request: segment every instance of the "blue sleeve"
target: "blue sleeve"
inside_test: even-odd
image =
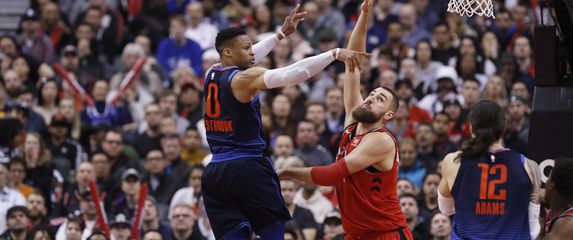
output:
[[[201,77],[203,74],[203,69],[202,56],[203,52],[200,46],[200,45],[193,41],[193,49],[192,62],[192,66],[191,66],[196,73],[197,75],[197,77]]]
[[[159,44],[158,49],[157,47],[156,57],[160,65],[163,69],[166,74],[168,75],[171,71],[172,69],[168,66],[167,61],[167,56],[165,52],[167,50],[167,46],[169,39],[163,39]]]

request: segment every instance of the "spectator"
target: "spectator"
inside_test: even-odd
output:
[[[48,210],[46,206],[46,202],[44,197],[41,193],[33,192],[27,197],[27,201],[28,217],[30,221],[32,228],[35,228],[41,226],[50,226],[50,222],[48,218]]]
[[[26,178],[24,181],[29,184],[40,190],[46,200],[52,200],[52,193],[62,190],[61,181],[63,181],[60,173],[55,168],[54,162],[52,161],[50,152],[46,147],[40,135],[36,133],[28,133],[26,136],[25,141],[22,147],[23,151],[23,156],[26,162],[27,170]],[[49,201],[48,206],[53,202]]]
[[[532,55],[532,51],[530,42],[528,38],[524,36],[519,36],[514,41],[513,52],[517,61],[519,70],[522,74],[532,76],[530,77],[535,78],[535,69],[533,60]]]
[[[12,189],[17,190],[26,198],[34,192],[34,188],[31,186],[23,182],[26,177],[26,163],[24,159],[20,157],[14,157],[9,161],[8,166],[9,173],[10,179],[8,184]]]
[[[84,160],[83,157],[84,152],[80,144],[76,141],[70,138],[70,132],[72,125],[64,115],[60,114],[54,114],[50,122],[51,122],[48,128],[49,132],[49,138],[47,138],[46,146],[50,151],[52,156],[56,161],[63,160],[58,162],[64,164],[64,169],[74,169]]]
[[[397,184],[397,195],[400,196],[407,193],[410,194],[417,195],[418,190],[410,180],[405,178],[399,178]]]
[[[161,146],[166,162],[165,171],[167,175],[172,175],[175,181],[171,183],[178,188],[182,186],[186,185],[185,179],[188,179],[191,169],[189,165],[186,161],[182,160],[180,156],[182,149],[180,136],[176,135],[164,135],[161,139]],[[163,200],[158,199],[160,203]]]
[[[335,25],[321,25],[321,17],[320,12],[321,14],[320,6],[317,1],[306,1],[302,6],[302,10],[308,13],[307,14],[304,21],[299,24],[299,30],[306,40],[310,42],[314,49],[318,48],[318,37],[320,32],[325,31],[333,31],[330,27]],[[338,38],[342,37],[344,31],[340,31],[340,34],[337,34]]]
[[[121,192],[115,196],[111,204],[108,208],[111,216],[115,216],[119,214],[123,214],[127,219],[133,219],[138,200],[140,196],[140,191],[142,182],[140,173],[136,169],[130,168],[123,172],[121,180]]]
[[[21,154],[19,147],[25,139],[21,138],[23,133],[22,124],[18,119],[10,117],[6,117],[4,118],[0,118],[0,163],[7,164],[11,157],[22,155]]]
[[[302,186],[296,194],[294,199],[294,203],[298,206],[308,209],[313,213],[314,218],[317,223],[322,224],[324,220],[327,213],[333,210],[332,204],[321,192],[317,190],[317,186],[309,184],[303,184]]]
[[[288,135],[294,137],[296,129],[296,123],[292,116],[292,104],[288,97],[283,94],[279,94],[272,99],[271,111],[272,125],[272,135],[271,142],[274,142],[275,138],[279,135]]]
[[[306,166],[325,166],[335,161],[333,157],[324,146],[318,144],[319,137],[315,126],[312,122],[304,120],[299,122],[297,130],[296,139],[298,147],[295,149],[294,154],[303,160]]]
[[[123,22],[121,22],[121,18],[118,18],[113,11],[113,9],[108,7],[106,1],[90,1],[90,5],[77,19],[83,19],[83,21],[91,26],[95,33],[95,43],[98,48],[99,52],[101,52],[106,62],[111,63],[115,54],[118,49],[118,43],[122,42],[123,38],[123,32],[117,28],[123,26]],[[77,26],[80,22],[76,22]]]
[[[161,240],[165,239],[163,237],[164,235],[158,231],[152,230],[148,231],[147,231],[141,236],[143,236],[143,240]]]
[[[83,122],[90,126],[103,125],[108,125],[114,127],[121,127],[132,122],[132,116],[127,108],[120,106],[115,106],[114,103],[105,101],[109,93],[109,86],[106,80],[97,80],[94,84],[92,91],[92,96],[94,101],[94,105],[89,105],[82,111],[81,116],[82,122]]]
[[[436,24],[438,23],[439,19],[438,12],[435,10],[439,8],[435,6],[430,6],[430,0],[415,0],[417,1],[412,1],[412,3],[416,9],[417,19],[416,25],[426,31],[431,32]],[[440,5],[439,3],[434,5]]]
[[[408,104],[403,100],[399,100],[399,105],[394,116],[394,118],[385,125],[385,128],[389,130],[398,141],[400,141],[406,137],[414,136],[414,123],[410,117],[408,110]]]
[[[17,38],[18,42],[22,47],[22,52],[30,55],[38,61],[43,62],[50,64],[55,63],[56,56],[54,52],[54,48],[50,39],[44,33],[41,29],[40,21],[40,17],[36,11],[32,9],[28,9],[22,16],[20,25],[21,29],[21,34]]]
[[[10,188],[6,185],[8,178],[8,171],[4,165],[0,163],[0,195],[3,199],[7,199],[7,201],[2,201],[0,204],[0,232],[4,233],[6,229],[7,223],[10,217],[10,212],[9,210],[15,206],[26,206],[26,200],[23,195],[16,190]],[[28,215],[27,210],[24,212],[26,216]],[[10,223],[8,223],[8,227],[10,227]],[[25,220],[27,221],[27,216]]]
[[[481,82],[477,80],[474,78],[465,78],[463,81],[461,93],[461,101],[462,107],[464,112],[468,112],[469,114],[469,111],[473,105],[479,101],[481,97],[480,94]]]
[[[81,240],[82,234],[85,228],[85,225],[82,219],[78,218],[69,218],[71,219],[67,219],[67,224],[65,238],[67,240]]]
[[[343,125],[344,121],[344,108],[342,94],[342,89],[336,86],[334,86],[327,89],[325,95],[326,95],[325,99],[326,111],[326,123],[328,128],[330,132],[338,134],[341,133],[344,127]]]
[[[3,216],[2,220],[6,220],[7,229],[2,229],[2,235],[0,235],[0,239],[4,239],[25,240],[30,238],[27,229],[30,223],[28,209],[24,206],[12,206],[7,209],[5,219]]]
[[[509,102],[508,103],[507,91],[505,85],[503,81],[505,81],[498,75],[494,75],[490,77],[490,78],[486,85],[485,84],[484,90],[482,93],[482,100],[490,100],[495,102],[499,104],[502,108],[506,108],[507,107]]]
[[[84,194],[89,185],[89,182],[95,180],[95,173],[94,168],[92,164],[88,162],[83,162],[77,166],[76,171],[75,178],[75,182],[69,185],[66,190],[62,199],[61,204],[56,210],[55,213],[60,216],[67,216],[81,209],[81,203],[81,194]]]
[[[430,38],[430,33],[425,29],[422,26],[418,25],[416,10],[415,6],[412,4],[405,4],[401,6],[399,14],[399,21],[402,26],[403,34],[402,42],[409,45],[411,47],[415,47],[419,41]],[[421,22],[429,21],[429,19],[425,19]]]
[[[430,42],[427,40],[420,40],[416,46],[416,58],[415,56],[416,64],[416,69],[417,79],[424,83],[425,86],[429,86],[431,89],[427,91],[435,91],[437,87],[437,81],[436,77],[438,70],[443,64],[436,61],[432,61],[432,50]],[[416,2],[429,1],[427,0],[416,0]]]
[[[170,239],[172,231],[170,227],[164,224],[160,221],[162,217],[160,215],[162,214],[156,201],[153,197],[147,196],[142,212],[142,223],[140,231],[141,232],[157,231],[163,236],[168,239]],[[163,210],[163,214],[166,214],[167,212]],[[164,215],[165,219],[167,218],[167,215]]]
[[[494,75],[497,70],[497,66],[493,64],[498,62],[500,54],[502,50],[500,49],[499,42],[495,33],[491,31],[486,31],[483,35],[481,39],[481,47],[487,66],[485,66],[484,73],[488,76]]]
[[[174,207],[173,211],[171,214],[170,219],[171,227],[173,231],[173,235],[175,240],[185,240],[183,239],[192,240],[200,240],[205,239],[201,234],[195,221],[193,217],[193,212],[190,206],[185,204],[181,204]]]
[[[451,226],[451,220],[445,215],[439,212],[437,212],[433,214],[433,215],[430,219],[430,232],[433,238],[433,240],[449,240],[450,238]]]
[[[453,151],[458,147],[454,143],[450,141],[450,128],[452,124],[450,116],[445,112],[440,112],[435,115],[432,123],[432,127],[436,135],[435,146],[438,152],[446,153],[449,151]]]
[[[404,58],[400,63],[400,79],[410,82],[414,88],[414,94],[417,99],[422,99],[430,90],[430,83],[422,81],[420,78],[419,80],[416,67],[416,60],[409,58]]]
[[[97,180],[96,181],[98,188],[99,189],[104,192],[112,193],[115,189],[114,188],[120,183],[112,181],[111,176],[111,167],[108,156],[102,152],[95,152],[91,157],[90,162],[94,169],[95,176]]]
[[[183,18],[179,16],[170,18],[170,28],[169,26],[170,37],[165,39],[160,42],[157,50],[156,57],[167,75],[169,74],[175,69],[180,66],[185,65],[192,66],[197,75],[202,75],[202,61],[201,57],[202,53],[201,46],[194,41],[185,37],[185,22]]]
[[[399,151],[400,159],[399,173],[399,177],[408,179],[418,188],[422,188],[423,179],[426,174],[426,170],[421,161],[417,159],[417,151],[416,144],[415,140],[409,138],[405,138],[400,141]]]
[[[527,101],[519,96],[512,96],[510,99],[510,103],[508,107],[509,119],[513,123],[509,124],[514,128],[518,135],[519,139],[527,144],[528,140],[529,128],[530,124],[529,116],[526,115],[526,111]]]
[[[32,228],[31,231],[30,236],[31,236],[33,240],[55,240],[55,235],[53,231],[49,226],[42,225]]]
[[[20,77],[15,70],[9,69],[3,73],[2,78],[5,86],[5,90],[8,95],[11,99],[16,99],[16,94],[25,89],[24,81],[25,80],[20,78]]]
[[[145,115],[144,120],[147,127],[144,131],[138,134],[134,141],[132,145],[138,152],[139,156],[145,156],[149,150],[160,147],[160,127],[161,115],[159,105],[155,103],[151,103],[144,107]]]
[[[120,182],[122,180],[122,176],[125,170],[129,168],[133,168],[139,171],[144,170],[141,162],[127,156],[123,151],[124,146],[123,142],[123,138],[120,132],[113,130],[109,130],[105,132],[104,138],[101,144],[101,148],[104,153],[108,156],[110,162],[111,168],[111,177],[112,181],[116,182]],[[117,193],[117,190],[113,191]]]
[[[198,43],[204,51],[210,48],[214,48],[215,37],[218,32],[218,30],[216,26],[206,21],[205,22],[203,4],[200,2],[194,2],[189,4],[188,3],[186,10],[187,28],[185,32],[185,37],[194,41]]]
[[[346,28],[345,23],[345,19],[341,12],[336,8],[334,8],[332,0],[316,0],[318,7],[320,16],[317,23],[321,26],[327,26],[331,28],[335,33],[337,39],[342,39],[344,35]],[[331,49],[333,48],[328,48]]]
[[[411,46],[403,42],[402,40],[405,35],[404,28],[401,24],[397,22],[389,23],[388,30],[388,41],[384,43],[380,46],[378,50],[373,50],[373,55],[377,57],[377,60],[380,56],[378,55],[384,55],[389,56],[390,60],[390,67],[395,70],[399,69],[399,65],[401,61],[405,58],[410,58],[414,57],[414,48]]]
[[[523,98],[523,99],[527,101],[531,101],[531,94],[528,89],[526,84],[525,83],[521,81],[516,81],[518,82],[514,82],[511,89],[511,96],[519,96]],[[529,113],[529,106],[527,106]]]
[[[327,213],[325,217],[323,228],[324,235],[322,239],[325,240],[330,240],[341,239],[342,236],[344,236],[344,230],[342,226],[342,221],[340,215],[337,211],[332,211],[328,213]]]
[[[71,40],[71,30],[67,24],[64,20],[62,14],[61,9],[57,3],[53,2],[48,2],[43,5],[40,9],[41,13],[40,16],[41,32],[43,32],[50,37],[51,43],[57,53],[62,49],[65,44]]]
[[[74,140],[76,140],[76,141],[80,139],[81,123],[80,119],[80,115],[75,105],[74,101],[70,98],[66,98],[61,100],[60,101],[58,109],[58,113],[63,115],[70,124],[71,122],[71,126],[69,130],[69,137]]]
[[[121,214],[115,215],[115,219],[110,222],[110,230],[112,238],[116,240],[127,240],[132,238],[130,238],[131,230],[131,225],[128,220],[127,220],[125,215]]]
[[[419,204],[420,213],[419,215],[424,219],[432,219],[430,218],[434,213],[438,212],[438,189],[439,183],[441,179],[441,175],[435,172],[430,172],[426,174],[423,180],[423,185],[421,193],[419,197],[418,206]]]
[[[390,23],[397,22],[399,18],[390,10],[394,4],[394,0],[383,0],[375,2],[375,6],[374,17],[372,25],[369,29],[367,36],[366,51],[371,52],[375,48],[381,45],[387,41],[387,35]]]
[[[72,78],[76,80],[87,90],[92,89],[96,81],[105,77],[105,71],[104,66],[90,55],[84,52],[81,56],[77,46],[73,45],[66,45],[60,52],[59,64],[70,74]],[[86,24],[77,26],[78,31],[84,28],[88,31],[92,31],[92,28]],[[68,89],[71,87],[66,85],[68,83],[64,83],[64,89]],[[94,53],[88,52],[91,54],[96,54]],[[87,34],[93,34],[92,32]]]
[[[192,125],[186,131],[185,135],[181,138],[182,145],[182,149],[179,157],[189,165],[201,164],[204,157],[210,154],[202,148],[202,137],[200,133],[197,128]]]
[[[202,94],[201,90],[197,86],[198,84],[196,80],[191,83],[187,83],[181,86],[178,98],[179,105],[178,109],[179,115],[185,118],[189,121],[189,125],[193,126],[197,125],[197,122],[203,118]]]
[[[401,208],[406,218],[409,227],[413,234],[414,238],[424,239],[421,233],[422,228],[424,228],[424,219],[419,216],[419,207],[415,196],[411,194],[405,193],[407,194],[400,195],[399,198]]]
[[[41,115],[46,123],[49,124],[53,116],[57,113],[58,109],[59,100],[58,95],[60,91],[60,88],[57,83],[55,79],[51,78],[42,78],[41,84],[38,90],[37,97],[38,95],[38,105],[34,107],[34,111],[35,111]]]
[[[89,239],[88,237],[97,232],[96,228],[97,220],[97,212],[94,201],[91,196],[91,191],[84,190],[79,196],[79,210],[77,215],[80,215],[79,218],[82,219],[85,225],[81,234],[81,239]],[[68,230],[69,230],[67,226],[70,222],[74,222],[77,220],[66,220],[58,229],[56,235],[56,239],[64,239],[67,234]],[[77,224],[76,222],[71,224]]]
[[[433,59],[445,65],[448,64],[449,60],[457,54],[456,49],[452,45],[452,40],[453,38],[449,26],[446,22],[440,22],[434,27],[432,35],[433,48],[432,51],[432,59]]]
[[[172,197],[176,190],[176,179],[172,173],[168,173],[166,169],[169,164],[168,160],[166,158],[165,153],[158,149],[152,149],[147,153],[144,163],[145,169],[148,174],[143,178],[143,182],[149,183],[149,191],[150,195],[154,196],[159,204],[163,204],[168,205],[170,202]],[[182,163],[186,164],[185,162]]]
[[[492,29],[496,34],[499,40],[501,49],[507,49],[511,41],[519,34],[518,29],[513,20],[511,13],[506,8],[502,8],[497,11],[495,21]]]
[[[275,161],[279,158],[286,158],[294,155],[294,145],[293,140],[290,136],[286,135],[278,135],[275,140],[275,143],[273,149],[273,156]]]
[[[290,221],[294,221],[299,228],[299,229],[303,234],[305,239],[315,239],[317,235],[317,225],[311,211],[305,208],[301,207],[294,203],[294,199],[299,187],[298,183],[292,180],[282,180],[280,184],[281,186],[281,191],[285,204],[289,211],[292,217]]]
[[[336,148],[333,143],[334,139],[333,138],[334,134],[329,130],[326,124],[326,108],[325,104],[321,102],[316,102],[310,101],[305,104],[306,110],[305,119],[311,122],[315,125],[315,129],[319,136],[318,144],[323,146],[327,148],[331,153],[337,151],[338,149],[334,150],[333,148]]]
[[[431,124],[426,122],[418,124],[416,131],[416,144],[418,148],[417,150],[418,160],[419,158],[427,169],[432,170],[436,168],[437,162],[444,156],[440,157],[435,147],[436,135],[434,130]]]
[[[162,118],[170,117],[174,117],[176,120],[176,130],[178,135],[183,135],[186,129],[189,127],[190,123],[188,120],[178,115],[177,114],[177,95],[172,91],[163,91],[159,96],[159,103],[160,111]],[[144,130],[147,126],[143,125]],[[141,126],[140,129],[141,131]]]
[[[437,92],[426,95],[417,105],[421,108],[427,111],[432,117],[435,113],[443,111],[443,103],[447,100],[456,98],[457,94],[456,89],[455,79],[457,79],[457,75],[455,69],[448,67],[444,67],[438,72],[437,79],[438,86],[437,87]]]

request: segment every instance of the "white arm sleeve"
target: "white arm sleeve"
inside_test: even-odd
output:
[[[269,54],[279,41],[278,37],[274,33],[273,36],[267,38],[260,41],[251,47],[255,56],[255,65],[259,63],[263,58]]]
[[[438,190],[438,204],[440,212],[447,216],[451,216],[451,215],[455,214],[455,202],[453,197],[448,198],[444,197]]]
[[[331,51],[328,51],[321,54],[311,57],[307,58],[285,67],[271,70],[267,70],[264,74],[263,79],[267,88],[273,88],[286,86],[290,85],[294,85],[302,82],[317,74],[321,71],[327,66],[335,60],[333,55]]]
[[[540,232],[540,224],[539,220],[540,210],[540,204],[529,202],[528,213],[529,224],[530,234],[532,239],[536,239]]]

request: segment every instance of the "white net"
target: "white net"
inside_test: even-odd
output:
[[[493,7],[491,0],[449,0],[447,12],[454,12],[459,14],[463,17],[465,15],[469,17],[473,16],[475,14],[482,16],[491,17],[495,19]]]

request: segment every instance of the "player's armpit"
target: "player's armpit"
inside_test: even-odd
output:
[[[571,236],[573,236],[573,218],[571,217],[564,217],[566,218],[561,218],[556,220],[552,227],[551,232],[550,232],[542,239],[545,240],[554,240],[571,239]]]
[[[396,150],[394,142],[391,136],[387,133],[378,132],[374,132],[364,136],[356,148],[344,158],[349,170],[350,174],[360,171],[372,165],[377,169],[383,172],[391,170],[394,164],[394,157],[396,153]]]
[[[256,95],[260,89],[267,89],[263,80],[263,76],[267,69],[260,67],[253,67],[243,71],[238,72],[233,78],[231,82],[231,86],[234,96],[241,102],[246,103],[253,99]]]

